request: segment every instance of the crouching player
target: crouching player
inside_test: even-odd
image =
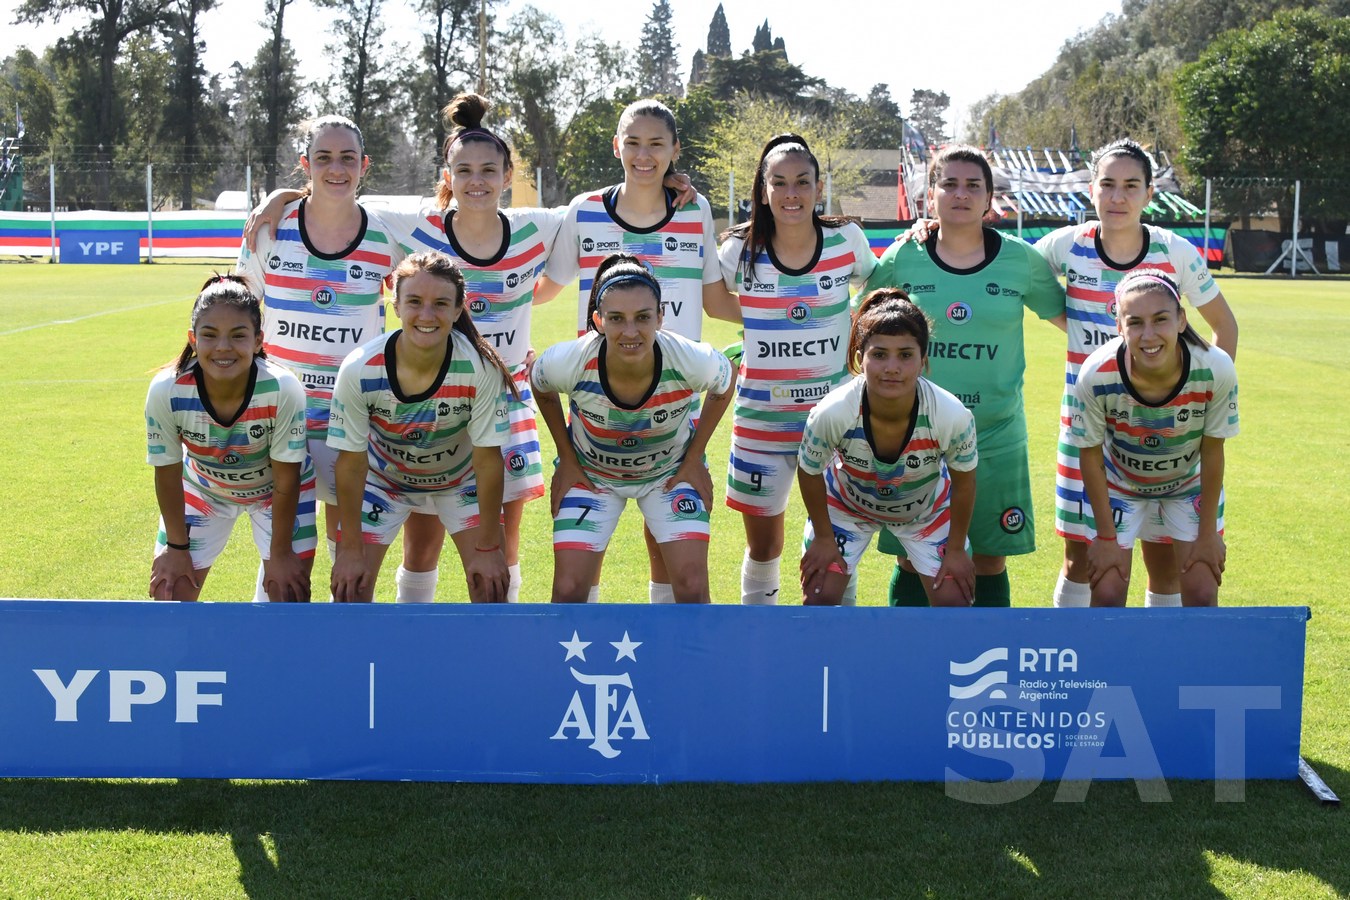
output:
[[[857,378],[832,390],[808,415],[799,455],[798,481],[808,513],[801,566],[803,603],[837,605],[874,532],[885,529],[897,539],[922,579],[930,605],[969,606],[974,598],[975,570],[966,538],[974,506],[977,457],[974,417],[956,397],[921,376],[927,364],[929,321],[900,288],[883,288],[869,293],[855,312],[848,348],[848,367]]]
[[[305,392],[295,375],[264,358],[260,302],[243,277],[228,275],[208,279],[193,305],[187,343],[175,364],[154,378],[145,403],[149,463],[155,467],[155,490],[161,517],[149,589],[151,599],[196,601],[211,566],[224,548],[238,516],[246,512],[252,523],[254,540],[263,559],[262,598],[280,601],[309,601],[309,577],[316,545],[314,479],[306,448]]]
[[[1224,440],[1238,433],[1236,370],[1228,354],[1204,341],[1187,322],[1177,283],[1159,269],[1136,269],[1124,276],[1116,290],[1118,337],[1091,354],[1082,366],[1074,390],[1080,408],[1067,434],[1070,444],[1079,448],[1084,488],[1090,502],[1096,536],[1087,553],[1093,606],[1123,606],[1128,594],[1134,541],[1171,539],[1177,546],[1183,605],[1215,606],[1226,559],[1223,531]]]
[[[551,490],[555,556],[553,602],[584,602],[593,594],[604,552],[627,500],[636,500],[669,572],[675,601],[709,603],[707,562],[712,481],[702,457],[710,437],[731,402],[735,376],[730,360],[705,343],[697,343],[661,329],[661,285],[636,257],[619,253],[604,260],[596,271],[589,298],[588,334],[548,349],[533,364],[531,380],[539,410],[560,452]],[[564,420],[559,393],[569,394],[571,426]],[[707,392],[696,427],[691,421],[700,392]]]
[[[445,253],[413,253],[394,269],[395,311],[403,327],[354,350],[340,366],[333,399],[327,443],[339,451],[336,472],[340,535],[332,576],[333,597],[337,602],[371,601],[382,560],[399,529],[413,511],[437,516],[453,539],[464,567],[471,602],[505,602],[509,577],[502,549],[501,513],[504,472],[500,447],[509,439],[506,396],[518,396],[504,363],[476,329],[465,309],[465,283],[460,271]]]

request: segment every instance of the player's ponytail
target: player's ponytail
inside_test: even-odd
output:
[[[1116,286],[1115,293],[1117,307],[1122,299],[1128,295],[1144,293],[1160,293],[1168,297],[1175,304],[1177,315],[1182,313],[1179,287],[1170,274],[1159,269],[1146,267],[1135,269],[1127,273]],[[1194,328],[1188,320],[1185,328],[1180,334],[1180,339],[1198,348],[1207,349],[1210,345]]]
[[[466,285],[462,272],[449,256],[439,251],[422,251],[406,257],[392,272],[395,297],[399,297],[399,289],[405,279],[422,271],[453,284],[456,290],[456,305],[462,308],[452,327],[467,338],[482,360],[497,369],[513,399],[521,401],[521,394],[504,361],[477,329],[465,305]]]
[[[922,356],[927,357],[931,324],[925,313],[912,302],[904,290],[894,287],[885,287],[870,292],[860,303],[854,313],[847,352],[848,371],[856,375],[861,373],[861,360],[872,337],[876,335],[912,335],[919,345]]]
[[[190,319],[190,329],[195,332],[199,319],[205,311],[216,305],[232,306],[246,312],[256,333],[262,330],[261,302],[251,287],[248,279],[238,274],[215,274],[206,281],[193,304]],[[172,366],[175,372],[180,375],[187,371],[196,357],[195,345],[189,340]],[[255,354],[255,358],[266,356],[261,349]]]

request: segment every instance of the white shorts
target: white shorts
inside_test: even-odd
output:
[[[949,536],[950,516],[949,508],[950,489],[926,515],[909,523],[891,524],[860,517],[843,507],[833,498],[828,498],[828,510],[834,538],[850,574],[856,573],[859,564],[875,533],[883,530],[890,533],[900,544],[906,556],[917,572],[927,576],[935,575],[940,567]],[[805,523],[802,546],[804,550],[811,545],[815,537],[812,523],[809,517]],[[965,549],[970,550],[970,543],[968,538]]]
[[[688,483],[678,483],[672,491],[663,490],[664,478],[641,485],[613,485],[606,482],[597,484],[594,492],[574,485],[562,499],[554,524],[553,541],[555,550],[579,550],[598,553],[606,549],[628,500],[636,500],[649,530],[659,544],[684,540],[709,541],[709,511],[698,494]]]
[[[726,497],[726,506],[746,514],[767,517],[784,514],[795,489],[798,457],[797,452],[781,453],[770,453],[739,447],[733,438],[728,465]]]
[[[307,440],[308,451],[314,466],[316,478],[316,501],[329,505],[337,505],[335,472],[339,451],[328,446],[324,437],[316,438],[312,437]]]
[[[269,559],[273,528],[271,496],[248,504],[241,504],[202,495],[190,481],[185,480],[183,484],[192,568],[201,569],[211,566],[224,549],[239,516],[246,513],[251,522],[254,542],[263,560]],[[292,531],[292,550],[298,556],[306,559],[314,556],[317,543],[316,525],[315,472],[308,464],[302,468],[299,499],[296,518]],[[167,550],[167,538],[162,517],[159,524],[154,553],[156,557]]]
[[[517,402],[507,394],[508,415],[510,426],[510,437],[502,449],[504,476],[503,502],[537,499],[545,494],[535,408],[525,367],[521,366],[513,377],[522,399]]]
[[[1124,549],[1132,548],[1136,540],[1155,542],[1177,541],[1192,542],[1198,538],[1200,495],[1148,498],[1121,495],[1114,490],[1110,491],[1110,501],[1117,534],[1117,544]],[[1220,493],[1216,530],[1222,535],[1224,528],[1224,494]]]
[[[362,505],[362,522],[363,542],[387,546],[392,543],[402,525],[410,514],[415,513],[436,516],[450,535],[479,525],[479,510],[476,485],[472,480],[441,491],[429,492],[401,492],[367,478]]]

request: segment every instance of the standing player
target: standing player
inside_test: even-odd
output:
[[[741,512],[748,541],[741,569],[741,601],[746,604],[773,604],[778,598],[785,518],[806,419],[816,402],[844,380],[850,321],[850,284],[864,281],[877,262],[860,227],[839,217],[822,217],[814,210],[823,189],[817,161],[802,137],[788,133],[771,139],[763,148],[753,181],[750,220],[730,230],[718,254],[727,289],[737,290],[744,327],[743,352],[733,417],[733,432],[727,479],[727,505]]]
[[[309,180],[306,195],[287,194],[276,220],[275,237],[264,227],[241,247],[238,268],[262,288],[265,314],[264,346],[270,357],[296,371],[306,391],[308,443],[317,473],[317,496],[326,505],[325,522],[330,554],[336,553],[337,517],[334,471],[337,456],[326,444],[330,402],[339,365],[348,353],[384,332],[382,283],[404,253],[391,239],[380,219],[356,202],[360,182],[370,165],[359,128],[347,118],[329,115],[309,124],[300,163]]]
[[[580,194],[571,202],[535,297],[538,303],[552,299],[565,284],[579,278],[578,336],[589,328],[585,300],[591,290],[598,265],[609,255],[622,252],[635,255],[649,266],[661,285],[663,328],[694,342],[702,339],[702,314],[739,322],[739,306],[724,285],[717,259],[710,204],[701,194],[682,204],[664,183],[681,151],[675,115],[661,102],[649,99],[633,102],[620,114],[612,149],[624,168],[624,182],[607,188]],[[669,602],[672,596],[669,575],[663,570],[663,557],[649,533],[645,533],[653,576],[649,591],[652,602]]]
[[[1022,314],[1028,309],[1064,329],[1065,294],[1049,265],[1026,243],[982,225],[991,202],[992,173],[988,162],[976,148],[955,145],[938,152],[929,169],[929,200],[941,227],[923,243],[897,243],[888,248],[868,282],[867,289],[900,286],[936,323],[928,354],[933,382],[955,394],[974,413],[980,448],[975,509],[970,531],[976,570],[975,606],[1008,606],[1011,599],[1005,557],[1033,552],[1035,547],[1022,386],[1025,364]],[[902,561],[893,575],[890,600],[897,605],[923,605],[926,601],[920,578]],[[878,546],[883,552],[900,553],[899,544],[883,534]]]
[[[1123,606],[1128,593],[1132,547],[1136,538],[1173,541],[1179,558],[1182,604],[1215,606],[1226,559],[1223,531],[1224,440],[1238,433],[1237,384],[1233,362],[1223,350],[1209,345],[1188,325],[1177,284],[1162,270],[1143,268],[1127,273],[1116,290],[1116,315],[1120,336],[1092,353],[1084,362],[1073,389],[1078,406],[1065,437],[1080,451],[1082,478],[1097,529],[1087,554],[1093,606]]]
[[[332,574],[332,592],[337,602],[370,601],[384,555],[403,521],[414,511],[438,516],[459,550],[472,602],[505,602],[509,578],[501,546],[502,446],[509,438],[505,395],[516,393],[507,367],[466,316],[463,277],[448,256],[433,251],[411,255],[394,270],[395,311],[403,327],[362,346],[342,363],[334,394],[328,442],[340,454],[336,467],[341,536]]]
[[[558,446],[560,458],[551,493],[554,522],[554,602],[584,602],[593,591],[607,545],[628,498],[636,500],[672,580],[673,601],[709,603],[707,561],[712,481],[701,458],[713,431],[730,403],[736,376],[729,360],[707,344],[695,343],[662,329],[662,285],[635,256],[621,254],[608,258],[597,268],[589,299],[591,332],[576,340],[548,348],[533,364],[531,378],[542,416]],[[698,395],[706,391],[707,399],[696,427],[692,421]],[[569,394],[570,424],[565,420],[558,394]]]
[[[887,288],[871,292],[858,307],[848,344],[848,369],[859,377],[832,390],[810,413],[801,445],[798,479],[809,514],[801,570],[804,604],[838,604],[875,531],[890,533],[902,546],[909,561],[922,576],[926,598],[931,605],[969,606],[975,593],[975,571],[966,537],[975,501],[976,438],[974,417],[959,399],[921,376],[927,361],[929,320],[899,289]]]
[[[1124,138],[1104,146],[1092,155],[1090,192],[1099,221],[1059,229],[1037,242],[1036,249],[1066,278],[1069,346],[1056,479],[1056,530],[1065,540],[1064,565],[1055,588],[1055,606],[1086,606],[1090,598],[1087,555],[1095,530],[1079,473],[1078,448],[1064,438],[1076,411],[1073,390],[1079,367],[1089,354],[1116,337],[1115,288],[1126,274],[1142,267],[1156,268],[1177,282],[1184,296],[1212,328],[1215,344],[1235,359],[1238,329],[1233,313],[1194,246],[1185,239],[1157,226],[1143,224],[1139,218],[1153,195],[1154,163],[1136,142]],[[1181,602],[1177,561],[1169,544],[1144,541],[1143,558],[1149,574],[1146,606],[1176,606]]]
[[[316,544],[313,471],[306,464],[305,392],[294,374],[264,358],[260,303],[243,278],[230,275],[208,279],[193,306],[188,342],[174,365],[154,378],[145,403],[149,463],[155,467],[155,492],[161,516],[149,589],[152,599],[195,601],[215,559],[219,556],[240,513],[247,513],[262,560],[262,600],[309,601],[309,576]]]

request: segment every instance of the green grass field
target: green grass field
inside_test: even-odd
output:
[[[1053,783],[1017,802],[981,807],[946,798],[942,785],[874,785],[590,787],[238,782],[0,781],[0,897],[866,896],[1338,897],[1350,895],[1350,834],[1337,811],[1322,809],[1295,783],[1250,782],[1244,803],[1216,803],[1214,784],[1170,783],[1170,804],[1142,803],[1132,783],[1094,784],[1085,803],[1055,803]],[[145,596],[157,509],[145,457],[142,403],[152,372],[182,349],[191,299],[211,266],[186,263],[125,267],[0,264],[0,386],[9,401],[0,435],[0,478],[7,486],[0,549],[0,597],[138,599]],[[1350,428],[1335,398],[1348,398],[1344,348],[1350,341],[1350,280],[1226,279],[1222,285],[1242,324],[1239,360],[1243,434],[1227,444],[1228,565],[1221,604],[1310,606],[1302,753],[1342,796],[1350,794],[1350,717],[1344,703],[1350,670],[1350,578],[1347,570]],[[1048,606],[1061,550],[1050,525],[1057,404],[1062,381],[1063,337],[1048,325],[1028,322],[1027,401],[1041,550],[1011,562],[1015,605]],[[630,509],[608,555],[603,583],[605,601],[646,600],[646,562],[635,511]],[[713,514],[710,569],[714,602],[736,601],[743,541],[739,516],[718,505]],[[202,599],[235,601],[251,597],[257,554],[242,528],[212,572]],[[552,567],[547,505],[529,507],[523,536],[524,600],[546,599]],[[536,314],[534,344],[540,348],[571,336],[575,295],[566,294]],[[861,570],[860,603],[880,604],[890,563],[873,553]],[[463,599],[458,562],[451,553],[443,563],[440,596]],[[709,452],[716,484],[723,480],[730,427],[725,423]],[[704,336],[719,347],[736,339],[733,327],[715,322]],[[794,549],[804,515],[798,503],[789,511],[789,547]],[[388,561],[376,596],[391,599],[394,560]],[[785,589],[794,583],[795,557],[789,548],[783,566]],[[314,584],[327,584],[327,563],[321,552]]]

